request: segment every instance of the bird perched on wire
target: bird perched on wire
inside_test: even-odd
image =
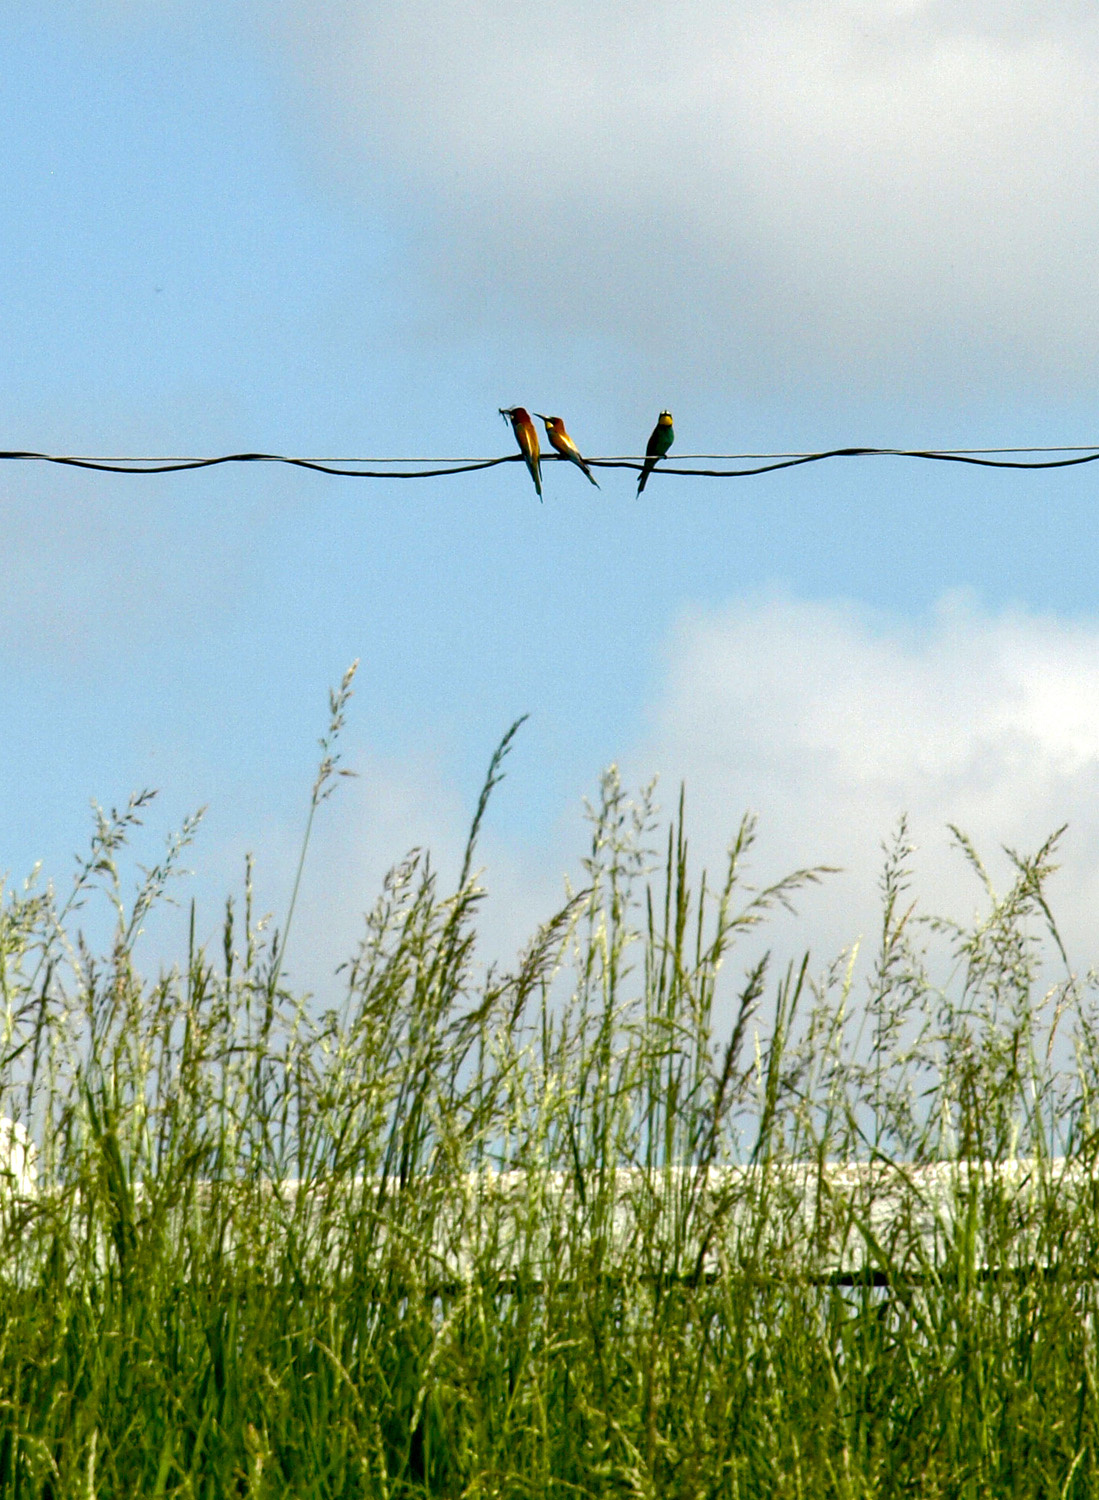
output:
[[[646,448],[646,459],[640,475],[637,491],[637,495],[641,494],[657,462],[667,454],[674,441],[673,419],[670,411],[664,410],[660,414],[656,425],[648,441]]]
[[[505,419],[510,421],[519,447],[532,477],[538,497],[542,500],[542,490],[540,464],[540,446],[536,429],[527,410],[520,406],[510,408],[500,408],[500,413]]]
[[[558,454],[577,465],[593,485],[599,487],[587,463],[581,455],[575,444],[567,432],[562,418],[534,413],[543,421],[550,444]]]

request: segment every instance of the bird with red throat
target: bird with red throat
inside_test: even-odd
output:
[[[537,432],[529,412],[523,407],[518,406],[510,408],[500,408],[500,414],[510,422],[520,450],[530,473],[540,502],[543,498],[542,491],[540,460],[540,447]]]

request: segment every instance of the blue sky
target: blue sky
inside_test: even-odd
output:
[[[621,4],[258,3],[76,2],[3,8],[0,143],[6,165],[0,251],[2,447],[90,453],[486,454],[510,450],[501,404],[561,412],[589,452],[639,451],[661,406],[674,410],[679,452],[817,448],[837,444],[965,446],[1096,442],[1096,23],[1087,7],[921,0],[681,5]],[[1099,601],[1095,469],[1024,477],[880,460],[822,466],[742,483],[656,479],[637,503],[628,476],[609,474],[597,493],[574,471],[551,467],[541,508],[516,465],[450,481],[391,487],[263,467],[140,480],[13,465],[0,469],[0,687],[4,697],[0,869],[19,881],[38,859],[61,882],[86,835],[88,798],[117,804],[140,785],[161,788],[142,858],[196,805],[210,809],[193,860],[203,931],[251,848],[266,905],[284,910],[330,684],[361,659],[344,756],[360,774],[328,809],[309,872],[296,973],[315,985],[348,950],[383,869],[414,842],[453,862],[492,745],[514,717],[529,712],[484,844],[505,947],[546,910],[583,847],[580,802],[612,759],[636,782],[659,772],[668,804],[684,776],[701,854],[712,864],[746,807],[760,811],[759,874],[817,860],[849,872],[807,915],[822,948],[870,930],[878,845],[902,810],[912,813],[932,896],[959,901],[944,824],[959,819],[981,840],[1027,844],[1068,819],[1064,890],[1070,928],[1086,942],[1099,848]]]

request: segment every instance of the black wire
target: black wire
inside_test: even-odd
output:
[[[849,457],[887,456],[960,463],[985,467],[1015,469],[1048,469],[1072,466],[1099,461],[1099,451],[1091,451],[1083,456],[1055,460],[1025,461],[984,458],[961,452],[867,448],[841,448],[817,453],[800,455],[748,468],[724,469],[685,469],[662,464],[652,472],[674,475],[704,477],[748,477],[834,458]],[[592,466],[641,470],[644,463],[630,460],[603,460],[590,458],[586,461]]]
[[[520,454],[469,462],[457,466],[404,472],[376,471],[338,467],[323,461],[260,453],[240,453],[207,458],[159,460],[128,459],[119,461],[72,456],[59,456],[27,451],[0,451],[0,460],[19,460],[38,461],[98,471],[125,474],[147,474],[170,473],[207,468],[230,463],[282,463],[336,476],[388,479],[403,479],[437,477],[485,469],[522,458]]]
[[[122,474],[155,474],[180,472],[236,463],[277,463],[341,477],[407,480],[463,474],[523,460],[520,453],[479,460],[444,460],[445,467],[409,469],[402,471],[344,467],[335,462],[262,453],[240,453],[204,458],[140,459],[108,459],[12,450],[0,452],[0,460],[44,462],[83,469]],[[678,468],[661,462],[658,473],[688,477],[748,477],[836,458],[867,457],[894,457],[966,464],[983,467],[1024,470],[1045,470],[1099,462],[1099,448],[1081,453],[1074,449],[1020,449],[948,451],[850,447],[778,458],[749,468]],[[1080,456],[1032,461],[976,456],[980,452],[1075,452]],[[587,458],[591,467],[642,470],[645,460],[628,458]],[[363,459],[361,463],[416,463],[420,460],[393,460]],[[558,454],[546,455],[544,461],[561,461]]]

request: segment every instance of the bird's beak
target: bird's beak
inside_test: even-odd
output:
[[[547,417],[540,413],[535,412],[534,415],[545,422],[549,420]]]

